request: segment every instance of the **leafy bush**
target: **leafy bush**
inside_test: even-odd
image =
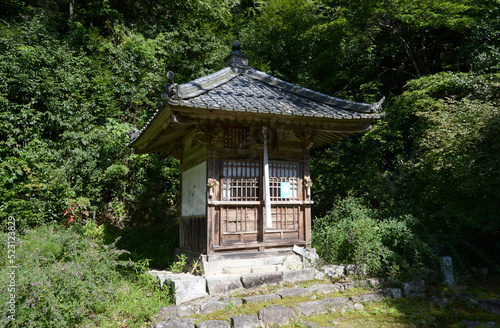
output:
[[[313,231],[313,244],[321,258],[327,263],[334,264],[356,264],[357,274],[371,274],[382,275],[394,279],[407,278],[423,274],[437,263],[431,249],[414,234],[410,228],[411,216],[380,220],[376,219],[376,212],[366,206],[361,198],[348,197],[337,201],[333,209],[325,216],[321,218],[316,218]]]
[[[165,213],[176,205],[178,178],[176,174],[177,161],[157,155],[136,156],[125,144],[129,141],[126,134],[150,116],[159,93],[157,89],[166,78],[158,68],[165,66],[162,42],[166,42],[163,36],[158,39],[149,39],[135,33],[116,27],[116,40],[112,41],[102,36],[96,31],[86,31],[86,46],[74,46],[54,28],[43,10],[29,19],[24,19],[17,23],[0,22],[0,137],[0,224],[5,228],[2,220],[12,215],[21,229],[33,227],[56,220],[96,218],[100,222],[123,227],[130,220],[147,221],[148,217],[165,218]],[[167,211],[155,213],[154,208],[164,208],[168,204]]]
[[[151,267],[158,269],[162,269],[167,268],[170,263],[174,260],[174,253],[175,249],[179,244],[179,226],[175,220],[171,219],[167,220],[159,220],[146,224],[137,224],[133,227],[129,227],[119,230],[114,228],[112,232],[108,229],[106,238],[110,241],[120,237],[116,245],[120,248],[126,249],[130,251],[129,258],[134,261],[143,261],[146,259]]]
[[[178,260],[174,262],[170,265],[170,271],[175,273],[179,273],[183,272],[185,265],[186,267],[187,261],[187,256],[184,254],[180,254],[182,255],[177,255],[177,258]]]
[[[350,197],[344,200],[338,201],[336,206],[323,218],[316,219],[313,232],[313,243],[322,259],[328,263],[345,264],[356,264],[357,268],[364,268],[370,273],[380,273],[382,266],[382,260],[388,257],[388,250],[382,243],[382,237],[375,221],[373,212],[367,207],[363,205],[360,199]]]
[[[388,116],[376,124],[372,131],[339,142],[313,153],[311,165],[311,175],[316,182],[313,187],[314,215],[323,218],[334,205],[335,197],[361,196],[384,218],[393,217],[406,222],[413,233],[430,245],[436,254],[443,256],[453,256],[454,265],[465,268],[473,266],[493,266],[498,261],[500,248],[497,242],[500,226],[498,218],[500,214],[500,158],[500,130],[498,105],[500,101],[500,78],[499,74],[449,73],[444,72],[409,81],[405,92],[391,100],[386,108]],[[400,218],[412,217],[411,224]]]
[[[132,317],[134,321],[148,319],[162,306],[170,302],[169,294],[155,289],[152,277],[145,275],[142,267],[129,261],[120,260],[120,256],[126,252],[116,248],[114,244],[108,245],[103,244],[98,237],[100,233],[99,228],[94,223],[84,227],[77,225],[68,229],[52,225],[47,225],[40,228],[27,231],[25,235],[18,237],[16,248],[16,263],[19,267],[16,271],[16,320],[7,323],[4,316],[0,325],[10,327],[71,327],[93,325],[103,326],[104,318],[108,316],[108,324],[114,325],[109,319],[115,317]],[[1,267],[1,286],[8,286],[8,265],[4,262]],[[131,302],[130,296],[141,300],[141,304],[133,304],[137,309],[130,309],[131,305],[124,305]],[[1,293],[0,300],[3,304],[7,299],[8,293]],[[2,253],[2,262],[8,258]]]
[[[417,220],[409,214],[397,217],[389,218],[378,222],[378,226],[381,236],[383,245],[389,249],[388,256],[383,260],[384,274],[385,276],[394,280],[403,280],[413,279],[426,275],[427,278],[432,279],[437,278],[437,272],[438,258],[436,253],[414,230]]]

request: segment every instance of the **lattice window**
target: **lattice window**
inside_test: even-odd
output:
[[[248,149],[250,146],[250,131],[248,127],[224,126],[224,148],[244,149]]]
[[[259,161],[231,160],[225,160],[223,163],[223,174],[221,188],[222,200],[227,201],[260,201],[259,194],[260,166]],[[296,162],[273,161],[269,162],[270,201],[294,201],[299,200],[299,164]]]
[[[259,201],[259,188],[260,166],[258,161],[238,160],[223,160],[223,175],[221,185],[222,201]]]
[[[282,162],[273,161],[269,162],[270,190],[271,201],[288,201],[299,200],[299,164],[296,162]]]

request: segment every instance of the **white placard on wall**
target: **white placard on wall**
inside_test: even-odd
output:
[[[202,216],[206,215],[207,179],[206,172],[208,163],[204,162],[196,166],[183,172],[182,173],[182,187],[181,216]]]

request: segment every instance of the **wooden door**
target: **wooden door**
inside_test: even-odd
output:
[[[303,233],[303,221],[304,215],[300,200],[302,199],[301,174],[301,167],[298,162],[276,161],[269,161],[272,226],[271,228],[264,228],[264,202],[262,196],[262,175],[261,162],[257,160],[222,160],[222,171],[220,196],[221,203],[219,215],[220,221],[220,245],[227,246],[238,244],[255,244],[265,242],[274,242],[304,240]]]
[[[303,240],[302,232],[303,218],[303,210],[301,204],[302,197],[301,178],[301,168],[299,162],[283,161],[270,161],[269,165],[272,225],[272,228],[266,228],[264,237],[266,241],[270,241]]]
[[[260,192],[259,188],[261,173],[260,162],[257,160],[222,160],[221,198],[222,204],[220,208],[220,219],[222,236],[221,245],[228,245],[242,243],[250,243],[259,241],[259,233],[261,229],[260,210]]]

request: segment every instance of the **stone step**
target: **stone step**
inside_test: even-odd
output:
[[[240,275],[254,273],[259,273],[274,272],[278,271],[278,267],[281,267],[278,265],[262,265],[261,266],[257,266],[235,267],[227,267],[222,270],[223,275],[224,274],[233,275]]]
[[[257,258],[233,259],[218,258],[203,260],[201,264],[202,266],[202,270],[206,276],[223,275],[231,275],[280,271],[302,269],[303,265],[301,257],[295,254],[279,255],[272,255],[266,256],[265,254]]]
[[[311,316],[339,311],[343,312],[349,310],[364,310],[363,303],[380,301],[385,297],[400,298],[394,294],[401,295],[401,290],[398,294],[386,289],[378,292],[365,293],[357,296],[327,298],[316,300],[316,296],[312,296],[310,301],[286,305],[269,305],[258,310],[258,314],[231,317],[229,321],[222,321],[208,320],[199,323],[195,326],[199,328],[218,327],[230,327],[234,328],[272,326],[285,324],[299,316]],[[196,314],[208,314],[232,306],[239,306],[250,303],[260,303],[288,297],[325,294],[351,288],[346,284],[316,284],[306,288],[302,287],[283,289],[274,294],[250,296],[239,299],[233,297],[225,299],[211,298],[188,308],[188,305],[172,306],[161,309],[157,318],[162,321],[157,324],[155,328],[180,327],[195,327],[192,320],[188,318],[181,319],[184,314],[188,316]]]
[[[281,271],[295,270],[299,270],[303,268],[303,262],[290,262],[285,265],[287,266],[281,265],[262,265],[250,266],[230,267],[226,267],[222,269],[222,274],[233,275],[240,275],[254,273],[263,273]]]

